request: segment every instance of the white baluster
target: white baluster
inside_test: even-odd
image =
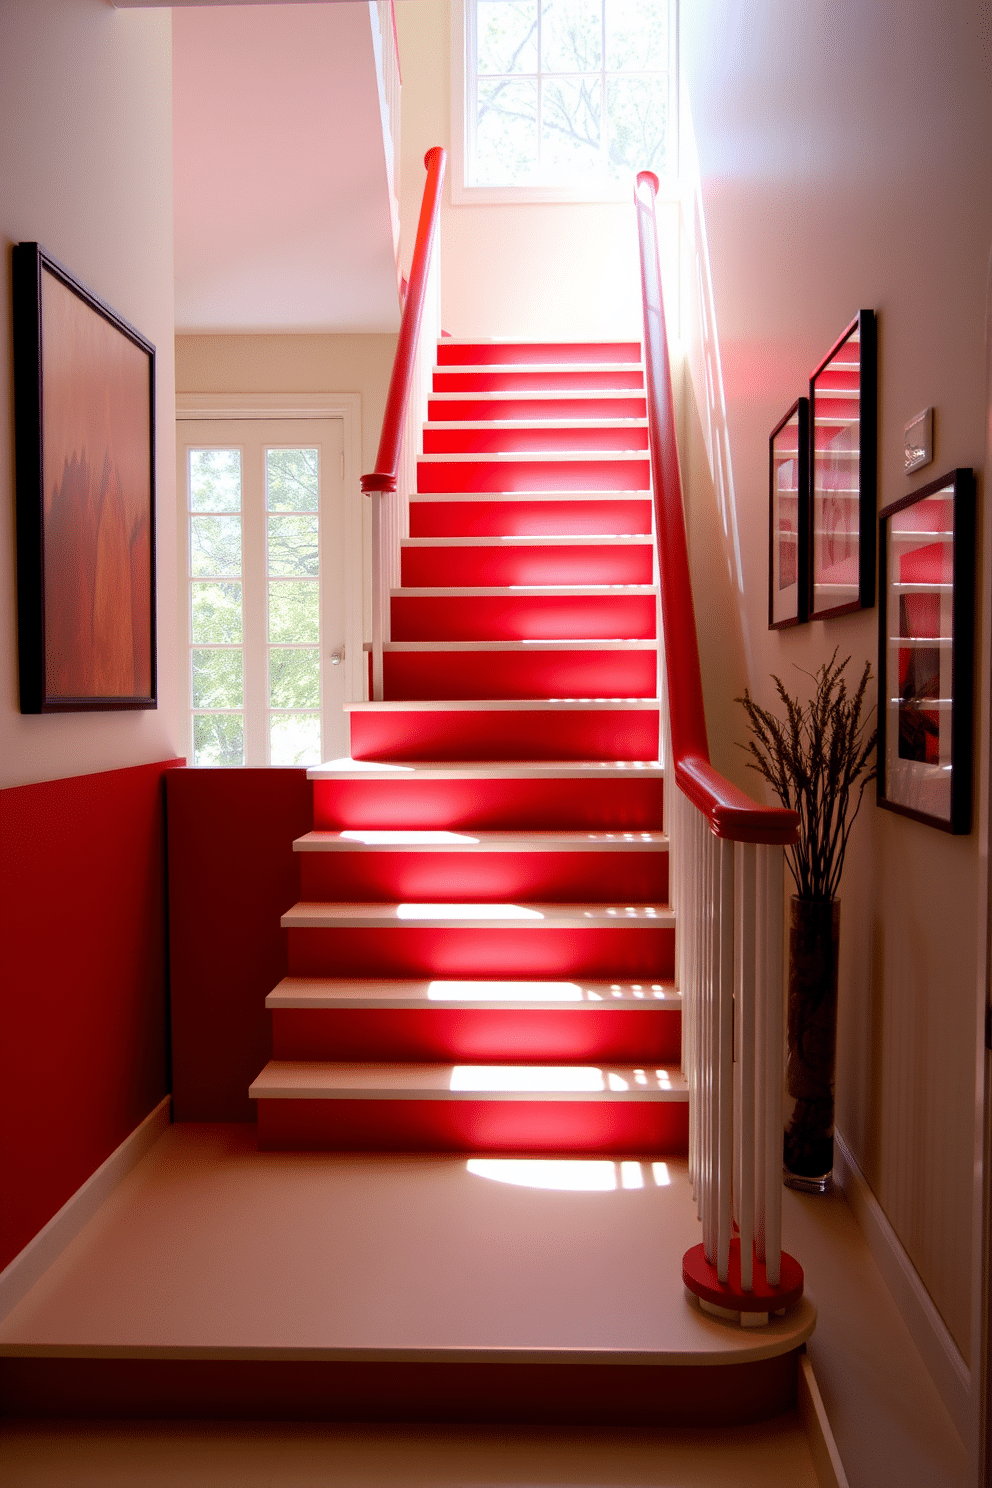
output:
[[[754,1222],[755,1202],[754,1154],[755,1134],[755,1066],[754,1057],[755,1023],[756,930],[755,919],[755,846],[746,842],[739,847],[740,881],[738,892],[739,916],[738,923],[739,943],[737,959],[739,972],[737,1009],[738,1021],[738,1066],[739,1103],[738,1112],[739,1183],[737,1197],[740,1238],[742,1288],[748,1291],[753,1287]]]
[[[732,842],[711,837],[714,846],[714,945],[717,960],[715,986],[717,1003],[718,1037],[718,1066],[716,1101],[719,1122],[717,1165],[717,1268],[720,1281],[727,1281],[732,1222],[734,1113],[733,1108],[733,1001],[734,975],[734,846]]]
[[[712,1261],[720,1270],[721,1255],[720,1248],[721,1231],[720,1180],[721,1139],[720,1116],[721,1046],[720,919],[719,909],[720,877],[719,851],[716,841],[703,823],[707,869],[707,909],[706,966],[709,1018],[707,1063],[709,1123],[709,1202]]]
[[[690,1020],[691,1172],[698,1219],[702,1217],[702,1089],[702,1009],[699,983],[696,974],[697,952],[701,913],[695,814],[681,795],[678,806],[681,829],[680,835],[686,859],[682,894],[685,917],[685,934],[682,941],[682,982],[690,1013]]]
[[[767,1143],[766,1135],[767,1119],[766,1087],[769,1076],[767,960],[767,861],[768,847],[756,847],[756,904],[755,908],[756,934],[755,960],[757,977],[755,1019],[755,1142],[754,1169],[755,1219],[755,1249],[758,1260],[764,1263],[766,1256],[765,1234],[766,1229]]]
[[[371,507],[371,592],[372,614],[372,698],[377,701],[383,699],[383,623],[386,604],[383,553],[384,534],[381,508],[383,499],[382,493],[374,491],[370,493]]]
[[[781,1227],[783,1116],[783,1052],[785,1036],[783,929],[784,854],[781,847],[759,848],[764,860],[764,933],[765,943],[763,977],[765,1012],[764,1044],[766,1067],[764,1086],[765,1217],[764,1240],[766,1274],[770,1285],[779,1285],[781,1270]]]

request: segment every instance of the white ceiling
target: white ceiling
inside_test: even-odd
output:
[[[399,317],[390,197],[369,11],[366,4],[278,4],[176,8],[173,15],[176,326],[178,332],[317,331],[347,332],[396,331]]]

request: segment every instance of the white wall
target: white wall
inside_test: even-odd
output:
[[[181,332],[394,332],[399,321],[389,170],[385,152],[370,11],[360,4],[201,5],[177,11],[173,20],[176,294],[176,325]]]
[[[635,217],[628,203],[452,205],[449,178],[442,213],[442,311],[444,328],[454,336],[640,338],[641,321]],[[423,158],[428,147],[441,144],[451,152],[452,126],[450,47],[450,6],[462,0],[398,0],[396,7],[402,79],[401,260],[409,265],[425,177]]]
[[[0,0],[0,217],[6,253],[0,295],[4,351],[0,361],[0,402],[7,411],[0,424],[0,689],[0,787],[155,761],[176,753],[175,557],[174,522],[161,519],[161,509],[171,514],[174,488],[173,391],[173,321],[170,15],[166,12],[116,12],[103,0]],[[18,711],[16,628],[12,351],[10,343],[10,244],[35,239],[156,345],[158,453],[159,708],[149,712],[23,716]]]
[[[989,146],[992,135],[992,33],[977,4],[916,0],[897,7],[819,0],[800,7],[783,0],[694,0],[681,8],[685,92],[698,152],[701,211],[689,205],[683,248],[683,331],[687,354],[683,448],[712,750],[716,763],[747,785],[733,741],[745,735],[733,698],[747,683],[762,702],[773,703],[769,674],[776,671],[793,690],[838,646],[856,668],[877,656],[877,609],[780,633],[767,630],[768,433],[797,396],[805,393],[810,372],[860,307],[875,307],[879,329],[879,504],[884,504],[957,465],[983,468],[985,457],[985,292],[992,233]],[[872,792],[860,820],[842,887],[842,975],[838,1075],[838,1125],[966,1362],[972,1360],[974,1148],[980,957],[985,911],[985,863],[977,831],[958,839],[875,808]],[[909,480],[901,469],[903,425],[930,403],[936,407],[935,461]],[[987,719],[988,655],[980,656],[977,718]]]

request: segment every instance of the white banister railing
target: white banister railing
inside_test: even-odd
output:
[[[666,687],[662,695],[665,820],[670,842],[671,899],[676,913],[676,981],[683,1000],[683,1066],[690,1094],[689,1167],[704,1239],[683,1258],[683,1279],[704,1305],[753,1325],[786,1308],[803,1293],[803,1269],[781,1248],[781,1217],[785,1011],[783,953],[784,847],[796,840],[797,814],[753,802],[711,767],[708,751],[669,365],[654,205],[659,182],[651,172],[640,173],[635,191],[641,259],[647,404]]]
[[[372,662],[371,695],[375,701],[383,698],[383,646],[389,639],[389,591],[400,583],[400,542],[409,532],[409,498],[416,488],[417,460],[440,329],[439,217],[446,156],[442,148],[434,146],[426,155],[427,178],[385,410],[375,471],[362,477],[362,491],[371,497],[371,620]]]

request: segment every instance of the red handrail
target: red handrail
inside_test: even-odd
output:
[[[796,842],[799,818],[794,811],[757,804],[717,772],[710,763],[703,702],[698,644],[690,576],[659,261],[655,200],[660,182],[652,171],[638,173],[635,191],[640,246],[650,455],[653,480],[671,743],[676,783],[688,798],[708,819],[713,833],[719,838],[746,842],[787,845]]]
[[[427,174],[407,292],[403,307],[395,357],[385,406],[380,442],[374,471],[362,476],[361,485],[363,493],[396,492],[405,414],[417,352],[431,258],[436,240],[440,216],[441,195],[446,165],[446,151],[441,147],[432,147],[425,156]]]

